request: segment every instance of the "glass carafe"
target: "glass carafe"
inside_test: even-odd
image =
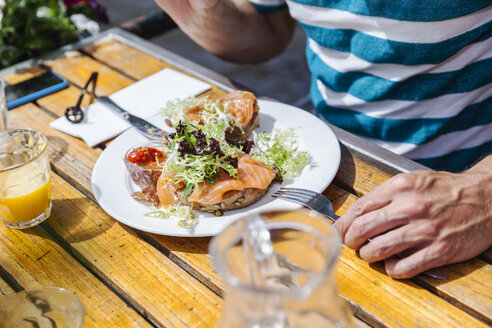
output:
[[[327,219],[307,210],[280,212],[248,216],[234,222],[211,241],[210,250],[216,270],[225,279],[225,303],[218,327],[223,328],[246,328],[353,327],[351,316],[338,295],[336,285],[333,278],[333,271],[341,246],[340,238]]]

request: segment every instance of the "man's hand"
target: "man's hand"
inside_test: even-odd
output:
[[[492,155],[466,172],[458,174],[430,171],[417,171],[410,173],[397,175],[360,199],[335,223],[335,227],[339,232],[348,247],[359,250],[360,257],[369,262],[385,260],[386,273],[393,278],[409,278],[428,269],[466,260],[478,255],[492,245]]]

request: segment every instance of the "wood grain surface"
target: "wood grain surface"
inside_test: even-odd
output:
[[[52,235],[81,262],[96,273],[107,284],[118,291],[126,300],[152,321],[166,327],[213,327],[220,313],[221,301],[219,297],[183,270],[163,254],[145,242],[132,231],[117,222],[108,215],[94,202],[72,186],[72,184],[89,193],[90,173],[101,149],[90,153],[86,144],[76,138],[69,140],[65,138],[64,142],[50,142],[50,158],[54,171],[70,178],[71,184],[57,176],[53,176],[52,185],[53,213],[50,219],[42,225]],[[53,117],[30,104],[18,108],[9,118],[13,126],[26,126],[31,118],[35,118],[35,127],[46,134],[49,140],[57,140],[58,132],[49,128],[48,123]],[[85,154],[91,156],[78,156],[79,147],[86,148]],[[72,176],[73,164],[77,165],[77,174]]]
[[[65,78],[73,85],[62,91],[38,100],[37,105],[29,104],[9,112],[9,123],[13,126],[30,126],[46,133],[50,141],[50,157],[54,173],[53,184],[54,214],[42,227],[61,244],[62,248],[50,241],[49,245],[59,253],[66,249],[73,255],[80,270],[87,268],[90,275],[94,274],[151,322],[167,327],[213,327],[220,313],[224,284],[213,268],[208,251],[209,238],[178,238],[132,231],[107,215],[93,200],[91,182],[92,168],[103,149],[98,147],[91,149],[81,140],[51,129],[48,123],[63,114],[66,107],[75,103],[81,87],[92,71],[99,71],[102,77],[98,82],[98,93],[108,95],[170,65],[117,40],[105,40],[44,63]],[[487,262],[477,259],[447,267],[448,279],[441,281],[421,276],[411,280],[397,281],[387,277],[381,264],[369,265],[358,257],[357,253],[344,247],[336,268],[336,277],[340,294],[351,307],[357,317],[374,327],[487,327],[492,317],[492,267]],[[324,192],[332,201],[338,215],[342,215],[356,200],[394,175],[394,171],[342,147],[342,163],[333,184]],[[29,285],[22,270],[14,271],[16,261],[5,261],[17,280]],[[9,81],[21,80],[33,72],[20,72],[8,77]],[[208,95],[218,95],[225,92],[214,86]],[[0,291],[9,289],[0,283]],[[357,321],[358,326],[363,327],[364,323]]]
[[[35,66],[19,71],[14,74],[4,77],[2,78],[9,84],[16,84],[46,72],[47,71],[43,68],[39,66]]]
[[[0,302],[2,299],[15,294],[15,290],[3,279],[0,279]]]
[[[390,170],[368,158],[354,157],[353,152],[342,146],[342,163],[335,179],[336,184],[358,196],[362,196],[382,183],[391,177],[395,174],[394,170]],[[464,270],[462,266],[457,265],[452,267],[454,274],[462,278],[458,279],[449,278],[446,285],[433,279],[419,276],[417,280],[420,284],[432,286],[431,290],[437,291],[441,295],[448,295],[448,300],[455,302],[459,305],[473,312],[476,310],[476,314],[486,320],[487,316],[490,316],[490,307],[492,304],[490,289],[482,287],[480,293],[486,297],[479,302],[476,302],[476,296],[473,292],[479,285],[472,287],[474,279]],[[111,41],[106,44],[100,44],[96,47],[84,49],[90,54],[106,63],[120,63],[120,58],[118,52],[113,49],[125,49],[124,54],[132,52],[133,62],[140,62],[144,63],[148,61],[148,55],[141,52],[135,49],[129,51],[130,46],[116,46],[117,41]],[[146,76],[155,72],[151,66],[145,66],[146,70],[145,74],[138,74],[134,67],[138,65],[126,65],[121,68],[126,72],[133,72],[129,75],[140,76]],[[479,270],[475,273],[492,279],[492,275],[485,269]],[[178,259],[184,265],[190,265],[190,261],[187,257],[186,260]],[[159,240],[161,245],[165,244],[162,237],[154,236]],[[351,201],[346,204],[348,206],[352,205],[356,198],[351,198]],[[471,260],[470,266],[479,267],[473,264],[479,260]],[[452,292],[457,286],[456,290],[465,291],[457,294]],[[186,257],[189,252],[186,251],[178,253]],[[199,259],[196,267],[202,266],[203,262]],[[129,59],[122,59],[121,62],[127,62]],[[207,281],[210,281],[208,275],[205,275]],[[166,247],[173,249],[176,245]],[[163,65],[155,65],[158,67],[163,67]],[[167,240],[172,238],[164,238]]]
[[[22,231],[8,228],[0,224],[0,251],[2,255],[0,259],[0,266],[25,289],[34,288],[42,286],[52,286],[61,287],[74,292],[81,300],[87,313],[85,323],[87,327],[113,326],[118,327],[150,327],[145,320],[132,309],[127,306],[119,297],[57,244],[51,240],[47,234],[39,227],[32,228]]]

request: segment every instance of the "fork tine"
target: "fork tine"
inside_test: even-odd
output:
[[[312,196],[306,195],[307,194],[289,192],[283,191],[277,191],[273,194],[281,197],[286,196],[296,197],[305,201],[312,199]]]
[[[278,198],[283,198],[299,204],[302,205],[306,206],[305,202],[297,198],[293,197],[291,197],[283,195],[277,195],[273,194],[272,196]]]
[[[294,188],[282,187],[277,191],[283,192],[287,192],[291,193],[302,194],[310,196],[314,196],[318,195],[318,193],[314,191],[300,188]]]

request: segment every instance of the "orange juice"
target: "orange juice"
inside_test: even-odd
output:
[[[9,197],[0,198],[0,217],[7,221],[14,222],[20,222],[29,220],[37,217],[43,213],[49,206],[50,202],[50,180],[49,180],[37,189],[29,193],[20,196],[8,198]]]

